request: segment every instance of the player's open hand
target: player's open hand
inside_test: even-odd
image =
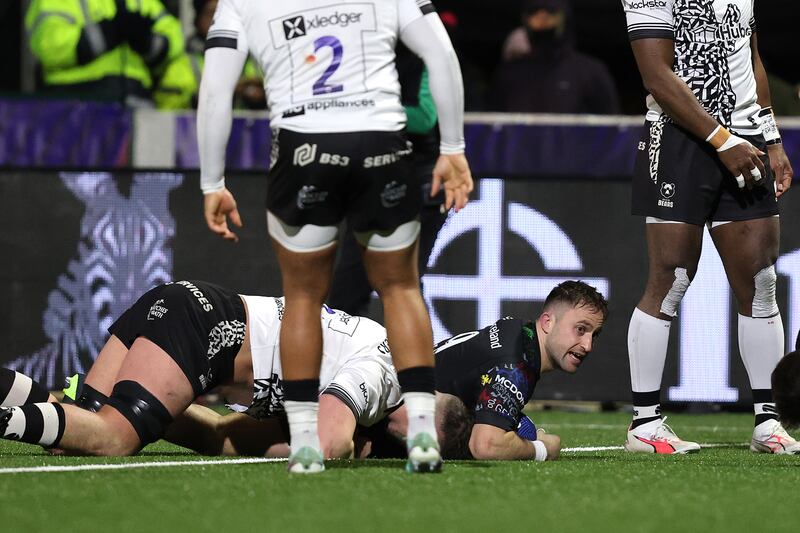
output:
[[[238,242],[238,236],[229,229],[228,224],[228,217],[236,227],[242,227],[242,222],[238,211],[236,202],[233,196],[227,189],[223,188],[222,190],[204,194],[204,213],[207,224],[211,231],[230,241]]]
[[[782,144],[773,144],[768,147],[770,165],[774,175],[776,184],[776,196],[779,197],[786,192],[791,187],[793,176],[793,170]]]
[[[445,194],[445,201],[444,206],[447,211],[453,206],[456,212],[465,207],[469,199],[469,194],[473,189],[472,175],[465,154],[441,154],[438,159],[433,172],[431,196],[435,196],[443,186]]]
[[[750,143],[742,139],[740,143],[725,150],[718,152],[720,159],[736,180],[739,188],[752,188],[763,184],[766,177],[766,172],[765,167],[760,157],[766,154],[756,148]]]

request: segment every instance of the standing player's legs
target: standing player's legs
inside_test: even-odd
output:
[[[283,379],[285,407],[290,428],[290,444],[292,452],[289,465],[290,472],[311,473],[324,470],[317,426],[318,414],[319,375],[322,355],[322,334],[320,322],[320,309],[329,290],[336,247],[336,227],[323,227],[309,225],[299,228],[293,228],[283,223],[270,213],[268,222],[274,250],[277,256],[282,275],[285,309],[280,332],[280,351]]]
[[[738,336],[740,353],[748,374],[753,396],[755,416],[755,428],[750,449],[768,453],[800,453],[800,444],[786,434],[779,424],[771,389],[771,374],[784,354],[784,330],[776,299],[776,278],[775,265],[779,250],[779,220],[776,216],[721,224],[712,228],[711,235],[720,254],[729,281],[737,301],[738,313]]]
[[[58,447],[68,452],[95,455],[129,455],[161,437],[174,416],[183,411],[191,402],[194,397],[192,386],[176,362],[162,349],[146,338],[139,338],[134,343],[125,358],[107,404],[96,413],[74,406],[49,403],[38,403],[18,408],[4,409],[0,418],[0,429],[5,437],[45,446]]]
[[[625,446],[628,451],[656,453],[684,453],[700,449],[695,443],[680,441],[662,421],[660,409],[661,383],[668,345],[671,320],[677,313],[680,302],[696,272],[702,246],[703,226],[681,223],[666,223],[649,220],[646,229],[648,247],[649,269],[646,289],[631,318],[628,333],[628,344],[634,414]]]
[[[435,381],[432,332],[429,316],[420,292],[417,264],[417,237],[419,222],[413,221],[396,228],[393,238],[402,242],[404,235],[413,236],[412,244],[399,249],[392,246],[383,247],[374,241],[367,241],[364,257],[364,262],[371,284],[379,294],[384,308],[384,318],[393,360],[408,413],[408,423],[409,469],[416,471],[438,471],[441,467],[441,460],[436,439],[435,412]]]

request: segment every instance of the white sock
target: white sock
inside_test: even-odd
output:
[[[431,393],[413,392],[403,394],[403,399],[406,406],[408,422],[407,439],[411,440],[418,434],[422,432],[427,432],[438,441],[435,423],[435,395]]]
[[[303,447],[310,447],[316,450],[321,451],[320,443],[318,433],[318,420],[319,402],[310,402],[288,401],[284,401],[284,406],[287,416],[290,432],[290,448],[293,453]]]
[[[738,315],[738,338],[740,353],[749,378],[751,389],[771,389],[771,374],[784,354],[784,330],[780,314],[769,318],[754,318]]]
[[[630,322],[628,332],[628,348],[632,391],[642,393],[660,390],[662,377],[666,358],[671,322],[650,316],[639,309],[635,307]]]

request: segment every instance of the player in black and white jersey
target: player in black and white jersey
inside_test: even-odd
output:
[[[660,392],[671,321],[696,272],[703,239],[703,225],[707,225],[737,301],[739,346],[753,392],[755,424],[751,445],[756,450],[774,454],[773,440],[791,441],[785,452],[800,453],[800,445],[788,436],[776,417],[769,376],[784,353],[784,330],[775,297],[777,276],[775,268],[779,247],[778,198],[789,190],[793,174],[771,108],[767,78],[757,50],[754,0],[623,0],[630,41],[648,95],[646,131],[639,147],[633,183],[633,214],[645,216],[650,268],[646,289],[631,318],[628,340],[635,417],[627,434],[626,447],[630,452],[683,453],[699,450],[698,444],[679,439],[660,417]]]
[[[27,377],[4,368],[0,373],[0,435],[4,437],[78,453],[98,455],[128,455],[161,438],[207,453],[216,431],[234,428],[220,443],[219,453],[243,453],[256,448],[269,455],[286,456],[285,437],[274,417],[283,413],[283,384],[279,352],[280,334],[285,308],[283,298],[240,295],[203,281],[179,281],[158,286],[146,293],[109,328],[110,337],[85,379],[74,405],[61,405]],[[353,452],[353,435],[357,424],[369,428],[401,404],[400,388],[389,352],[385,328],[370,320],[323,307],[317,314],[323,329],[324,346],[320,382],[320,432],[325,457],[350,457]],[[259,442],[243,442],[235,437],[254,425],[237,416],[227,417],[220,427],[201,410],[189,408],[195,398],[215,388],[222,391],[231,402],[231,407],[256,420],[272,419],[272,425],[258,432]]]
[[[226,223],[241,224],[234,198],[224,186],[224,158],[231,122],[231,94],[249,50],[263,71],[274,139],[267,195],[268,230],[281,267],[286,305],[285,326],[281,331],[286,404],[294,449],[288,470],[295,472],[324,471],[317,435],[316,401],[322,341],[316,314],[329,290],[339,223],[346,218],[364,251],[364,262],[371,284],[381,297],[395,365],[413,423],[409,430],[409,471],[438,471],[441,465],[434,430],[434,383],[431,324],[419,290],[416,260],[420,208],[419,185],[410,160],[411,152],[402,129],[405,121],[393,53],[398,38],[425,62],[438,115],[441,138],[439,159],[434,169],[432,196],[445,187],[445,208],[465,206],[473,182],[463,151],[463,90],[459,66],[446,32],[429,0],[368,0],[364,2],[311,0],[277,3],[252,0],[220,0],[208,38],[198,111],[198,139],[207,224],[213,231],[230,240],[237,239]]]

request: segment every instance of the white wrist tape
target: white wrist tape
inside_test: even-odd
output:
[[[733,147],[744,143],[748,143],[748,141],[744,139],[733,134],[731,134],[729,138],[718,148],[717,147],[717,152],[723,152]]]
[[[542,441],[537,440],[532,442],[535,449],[535,456],[534,460],[537,462],[542,462],[546,460],[547,456],[547,451],[546,447]]]
[[[772,107],[761,108],[758,116],[761,122],[763,135],[766,141],[767,145],[777,144],[781,144],[782,140],[778,128],[773,112]]]
[[[216,180],[201,177],[201,189],[204,194],[208,194],[222,190],[225,188],[225,180],[223,176]]]

